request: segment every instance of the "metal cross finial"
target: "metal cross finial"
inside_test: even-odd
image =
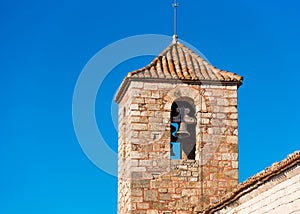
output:
[[[174,32],[173,41],[177,42],[178,37],[177,34],[177,8],[179,5],[177,1],[178,0],[174,0],[174,2],[172,6],[173,6],[174,10]]]

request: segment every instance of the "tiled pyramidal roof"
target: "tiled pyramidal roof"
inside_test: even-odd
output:
[[[198,55],[188,48],[182,44],[175,42],[173,42],[147,66],[138,70],[128,73],[127,77],[136,78],[164,79],[189,80],[215,81],[230,82],[236,82],[241,85],[243,79],[242,77],[234,73],[229,72],[218,69],[210,64]]]
[[[172,81],[177,81],[186,82],[194,84],[234,84],[240,86],[243,80],[243,77],[231,72],[221,70],[215,67],[210,64],[205,60],[188,48],[182,44],[176,41],[174,41],[163,51],[148,65],[143,68],[130,72],[127,75],[123,81],[117,93],[115,99],[118,103],[122,98],[129,85],[130,81],[138,80],[167,82]]]

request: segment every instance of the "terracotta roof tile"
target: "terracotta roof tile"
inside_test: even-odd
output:
[[[242,82],[243,78],[236,74],[229,72],[220,70],[211,65],[206,61],[191,50],[182,44],[176,43],[172,43],[148,65],[146,67],[136,70],[132,72],[128,73],[127,77],[136,78],[156,78],[186,80],[224,81],[237,82]],[[150,72],[151,75],[149,75],[149,70]]]
[[[164,81],[182,81],[195,83],[200,84],[205,83],[210,84],[235,84],[239,86],[242,84],[243,77],[236,74],[218,69],[210,64],[198,55],[184,45],[177,42],[173,42],[148,65],[143,68],[133,71],[128,73],[118,91],[115,98],[116,102],[120,101],[128,87],[130,81],[139,80],[151,81],[155,80]]]

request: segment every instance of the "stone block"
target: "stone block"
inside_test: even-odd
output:
[[[195,172],[192,172],[192,176],[196,177],[200,175],[199,174],[197,171],[193,171]]]
[[[226,86],[225,88],[229,90],[237,90],[237,86]]]
[[[216,118],[219,119],[225,119],[226,118],[226,114],[224,113],[217,113],[216,117],[217,116]]]
[[[152,204],[152,208],[155,209],[160,210],[164,210],[166,205],[162,203],[158,202],[153,202]]]
[[[134,180],[136,180],[144,178],[144,176],[145,172],[136,172],[132,171],[134,172],[131,171],[130,175],[131,174],[130,178]]]
[[[176,214],[185,214],[190,213],[186,211],[182,211],[178,210],[180,211],[176,211]]]
[[[158,211],[156,210],[147,210],[147,214],[158,214]]]
[[[160,193],[159,195],[159,199],[165,201],[170,200],[171,199],[171,195],[167,193]]]
[[[147,211],[145,210],[133,210],[131,214],[147,214]]]
[[[151,97],[157,99],[161,98],[159,91],[152,91],[151,93]]]
[[[227,90],[225,91],[224,92],[224,96],[230,98],[236,98],[237,96],[237,90]]]
[[[166,188],[159,188],[158,191],[160,193],[167,193],[168,191],[168,189]]]
[[[149,188],[150,186],[150,180],[147,180],[144,179],[140,180],[133,180],[131,184],[132,188]]]
[[[133,116],[137,116],[141,115],[141,112],[138,110],[132,110],[131,112],[130,110],[130,115]]]
[[[160,111],[161,110],[160,105],[161,104],[147,104],[147,109],[150,111]]]
[[[238,172],[235,168],[234,170],[228,170],[224,171],[224,173],[225,177],[234,179],[238,179]]]
[[[212,96],[215,97],[223,97],[224,95],[224,91],[221,89],[215,89],[211,92],[213,93]]]
[[[130,160],[129,165],[132,166],[138,166],[138,160]]]
[[[176,168],[180,170],[187,170],[188,168],[188,166],[186,165],[178,165]]]
[[[238,124],[237,120],[224,120],[224,123],[229,126],[237,127],[238,125]]]
[[[150,129],[154,131],[161,130],[162,132],[165,128],[164,129],[164,124],[162,123],[153,123],[149,124]]]
[[[144,152],[134,151],[133,150],[130,154],[131,159],[132,158],[139,159],[147,158],[148,156],[148,154]]]
[[[131,123],[131,130],[147,130],[148,129],[148,125],[144,123]]]
[[[146,202],[142,203],[137,203],[137,209],[146,209],[144,210],[149,209],[150,205],[149,207],[149,203],[144,203]]]
[[[153,144],[145,144],[141,145],[142,152],[143,150],[145,153],[153,151]]]
[[[153,104],[157,103],[157,99],[151,98],[145,98],[145,103],[149,104]]]
[[[238,145],[236,144],[231,144],[231,147],[230,152],[233,153],[238,153]]]
[[[229,101],[229,105],[233,106],[237,106],[238,103],[236,98],[232,98],[228,99]]]
[[[201,119],[201,124],[205,125],[210,124],[210,119],[204,118]]]
[[[143,202],[143,197],[139,197],[131,196],[131,201],[134,202]]]
[[[236,113],[233,113],[229,114],[229,119],[238,119],[238,114]]]
[[[132,189],[131,192],[131,196],[142,196],[143,194],[142,190],[140,189]]]
[[[140,97],[140,89],[132,89],[129,91],[129,95],[132,97]]]
[[[218,127],[222,127],[223,125],[223,121],[225,120],[217,119],[211,119],[211,122],[212,126]]]
[[[158,191],[156,190],[145,190],[144,193],[144,200],[146,201],[150,201],[154,202],[158,201]]]
[[[144,83],[144,88],[143,86],[144,90],[157,90],[158,88],[156,83]]]
[[[229,101],[226,99],[218,99],[217,101],[217,105],[222,106],[228,106],[229,105]]]
[[[238,136],[226,136],[226,139],[227,143],[232,144],[237,144],[238,142]]]
[[[235,106],[230,106],[228,107],[224,107],[224,112],[227,113],[237,113],[237,107]]]
[[[132,131],[130,134],[131,137],[134,138],[138,138],[139,134],[139,132],[137,131]]]
[[[144,85],[143,82],[132,81],[130,85],[131,88],[136,88],[140,89],[143,88]]]
[[[151,91],[141,91],[139,95],[140,97],[145,98],[152,98],[152,96]]]
[[[133,172],[145,172],[146,171],[146,167],[142,167],[138,166],[140,167],[132,167],[129,169]]]
[[[197,177],[189,177],[188,180],[190,182],[196,182],[200,179]]]
[[[139,109],[139,105],[137,104],[131,104],[130,106],[130,110],[138,110]]]
[[[227,153],[230,152],[231,147],[230,144],[225,144],[223,143],[219,145],[217,149],[217,152],[223,153]]]
[[[221,154],[221,160],[226,161],[237,160],[237,156],[235,154],[229,153],[225,153]]]
[[[152,160],[139,160],[139,166],[146,167],[152,166],[153,162]]]
[[[155,113],[155,111],[141,111],[140,115],[142,116],[153,117]]]
[[[180,176],[188,177],[191,176],[191,172],[189,171],[181,171],[180,174]]]
[[[145,103],[145,99],[140,97],[133,97],[132,100],[132,102],[130,103],[135,104],[144,104]]]
[[[164,118],[161,117],[149,117],[149,122],[152,123],[162,123],[162,119]]]

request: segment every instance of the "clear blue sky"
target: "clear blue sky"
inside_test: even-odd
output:
[[[82,214],[116,213],[117,201],[117,178],[106,174],[91,163],[82,151],[75,135],[72,120],[72,96],[77,79],[88,60],[102,48],[120,39],[139,34],[159,34],[172,35],[172,0],[132,1],[67,0],[37,1],[10,0],[0,2],[0,51],[1,67],[0,90],[1,109],[0,132],[0,214],[28,213],[33,214],[63,214],[67,213]],[[180,38],[195,46],[218,68],[235,72],[244,76],[244,83],[239,90],[239,126],[240,182],[275,162],[283,159],[290,153],[299,149],[299,88],[300,73],[299,69],[300,31],[300,2],[295,0],[251,0],[213,0],[207,1],[197,0],[191,1],[181,0],[179,10],[178,33]],[[97,120],[105,123],[105,138],[116,152],[117,146],[117,133],[109,116],[112,97],[126,72],[147,64],[151,58],[144,57],[123,63],[111,72],[103,84],[106,92],[98,95],[96,106],[102,106],[104,114],[97,109]]]

